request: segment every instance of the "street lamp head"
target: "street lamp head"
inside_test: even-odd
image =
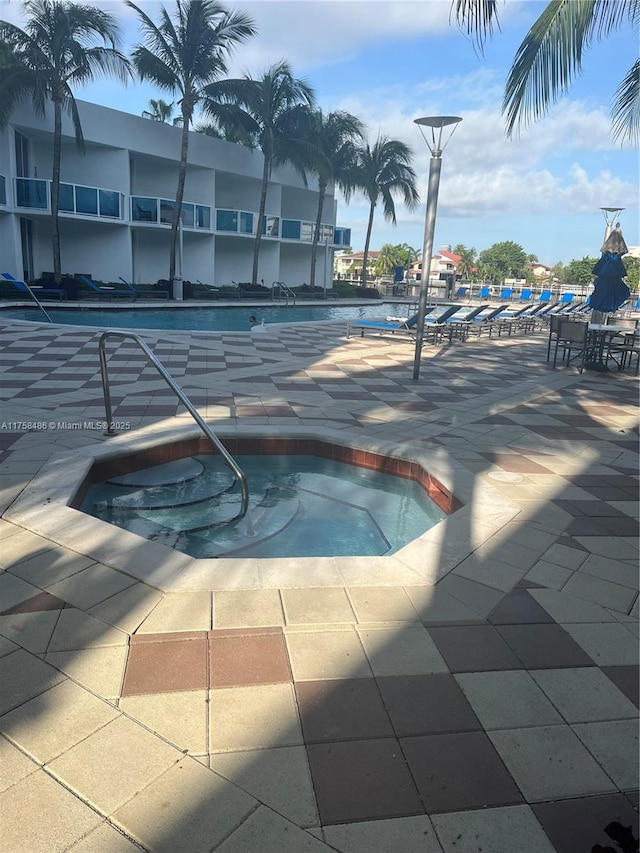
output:
[[[414,123],[418,125],[421,133],[432,155],[436,157],[440,156],[444,147],[442,144],[443,131],[445,127],[452,127],[451,132],[445,144],[449,141],[458,124],[462,121],[462,118],[457,116],[428,116],[414,119]],[[431,142],[427,137],[423,128],[431,128]]]

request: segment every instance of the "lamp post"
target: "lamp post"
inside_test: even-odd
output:
[[[608,207],[601,207],[605,221],[605,229],[604,241],[605,243],[612,230],[619,213],[621,213],[626,208]]]
[[[441,167],[441,157],[444,146],[442,140],[444,128],[451,126],[451,130],[445,144],[449,141],[458,124],[462,119],[456,116],[433,116],[415,119],[414,123],[418,125],[431,154],[427,196],[420,290],[413,375],[413,380],[418,380],[419,376],[429,284],[430,269],[431,265]],[[426,137],[423,127],[431,128],[431,140]]]

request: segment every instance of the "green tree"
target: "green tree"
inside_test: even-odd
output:
[[[310,279],[310,286],[315,286],[315,280],[318,242],[321,235],[321,226],[325,197],[328,184],[333,183],[344,190],[351,187],[355,160],[356,144],[362,138],[363,124],[358,118],[344,111],[338,111],[326,113],[319,109],[311,113],[309,119],[309,141],[313,147],[311,151],[312,161],[309,168],[318,175],[318,204],[312,245]]]
[[[182,123],[182,116],[174,117],[173,114],[175,102],[168,103],[162,99],[149,99],[149,109],[142,112],[142,117],[165,123],[171,123],[175,126]]]
[[[263,154],[263,172],[255,241],[251,284],[257,285],[260,249],[269,180],[274,166],[291,163],[306,180],[305,168],[312,159],[311,145],[308,138],[309,112],[315,105],[315,93],[305,81],[295,78],[288,63],[282,60],[268,69],[259,80],[249,76],[239,79],[223,80],[205,87],[206,99],[203,103],[203,112],[215,122],[215,126],[230,132],[245,134]]]
[[[575,259],[569,262],[564,269],[564,279],[563,283],[577,289],[583,290],[593,283],[594,277],[592,270],[598,259],[594,257],[584,257],[579,260]]]
[[[473,278],[473,274],[477,269],[477,253],[475,248],[466,246],[462,244],[458,244],[453,248],[453,253],[461,257],[456,266],[456,274],[461,276],[461,280],[469,280]]]
[[[364,252],[361,280],[362,286],[366,286],[368,256],[375,211],[378,201],[382,202],[384,218],[395,225],[397,221],[395,212],[394,195],[400,195],[409,210],[413,210],[418,203],[419,195],[416,185],[416,175],[411,165],[412,151],[404,142],[380,135],[372,147],[367,141],[358,147],[352,180],[352,187],[364,193],[370,205]],[[345,193],[345,197],[348,202],[353,189],[348,188]]]
[[[528,257],[521,246],[512,241],[504,241],[493,245],[488,249],[482,251],[479,256],[479,264],[486,274],[486,278],[490,278],[495,283],[502,283],[505,278],[526,278],[527,271],[530,271]]]
[[[624,265],[627,270],[626,283],[630,290],[634,292],[637,296],[640,289],[640,258],[628,255],[623,258]]]
[[[176,0],[172,18],[166,8],[161,7],[159,24],[155,24],[145,12],[131,1],[127,0],[127,5],[137,13],[143,40],[133,49],[133,61],[141,80],[153,82],[160,90],[179,95],[179,104],[182,122],[182,138],[177,187],[171,227],[169,267],[169,279],[173,281],[175,274],[178,227],[184,194],[189,143],[189,132],[195,109],[203,95],[203,88],[217,80],[227,72],[226,60],[236,45],[245,41],[256,32],[251,18],[242,13],[228,11],[214,0]]]
[[[640,19],[640,0],[550,0],[521,43],[512,64],[505,87],[502,110],[505,114],[508,137],[521,126],[540,119],[561,96],[568,91],[573,81],[582,71],[583,54],[593,41],[606,38],[616,30],[626,28],[636,32]],[[635,56],[632,64],[613,96],[611,113],[614,137],[636,142],[640,135],[640,60]],[[481,52],[486,41],[492,34],[494,24],[498,24],[497,0],[452,0],[459,25],[474,39]]]
[[[100,76],[113,74],[124,82],[130,73],[127,59],[117,50],[119,35],[117,24],[110,15],[93,6],[76,4],[65,0],[25,0],[21,6],[27,20],[24,30],[8,22],[0,21],[0,42],[5,44],[5,66],[0,83],[0,127],[5,126],[18,103],[30,100],[38,116],[45,117],[47,102],[53,103],[53,141],[51,195],[51,232],[54,276],[57,283],[61,281],[61,257],[59,227],[59,209],[63,111],[71,115],[77,145],[82,151],[84,142],[80,118],[73,91],[75,86],[87,84]]]
[[[395,244],[386,243],[381,247],[379,255],[374,266],[374,272],[378,275],[384,275],[393,273],[396,267],[400,266],[407,270],[414,261],[418,260],[420,254],[417,250],[406,243],[400,244]]]

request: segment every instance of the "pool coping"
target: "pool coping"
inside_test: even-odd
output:
[[[449,450],[419,448],[414,444],[383,441],[364,434],[355,437],[334,429],[321,430],[307,427],[226,426],[218,428],[219,438],[249,440],[263,438],[310,440],[416,463],[463,505],[392,555],[377,557],[231,558],[197,559],[88,515],[70,506],[89,476],[94,463],[103,464],[127,454],[148,451],[173,442],[197,439],[203,435],[196,426],[164,423],[113,437],[103,444],[57,454],[49,460],[4,513],[4,518],[45,539],[113,568],[165,592],[361,586],[435,585],[476,549],[492,537],[521,511],[518,506],[455,460]]]

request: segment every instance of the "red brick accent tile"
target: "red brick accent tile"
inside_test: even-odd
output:
[[[212,632],[209,639],[210,685],[212,689],[225,687],[280,683],[293,681],[284,638],[281,632],[248,634],[241,633],[233,636],[214,636],[219,632]]]
[[[208,685],[207,656],[207,641],[203,631],[200,637],[188,639],[157,641],[139,641],[130,647],[121,696],[207,689]]]

